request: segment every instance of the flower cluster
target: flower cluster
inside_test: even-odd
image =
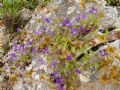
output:
[[[31,69],[30,69],[29,73],[25,70],[25,75],[21,74],[21,71],[15,71],[22,68],[23,69],[28,65],[36,58],[38,64],[41,69],[41,73],[42,72],[47,76],[52,77],[53,80],[50,79],[51,82],[56,83],[57,86],[58,84],[58,89],[60,90],[64,90],[64,86],[71,83],[71,87],[75,88],[77,84],[76,84],[79,79],[78,78],[80,74],[84,74],[85,71],[90,71],[90,69],[95,67],[97,70],[106,65],[106,62],[111,62],[110,64],[112,65],[113,60],[110,58],[114,57],[119,59],[119,55],[116,52],[114,47],[110,46],[106,48],[98,50],[97,54],[93,49],[89,49],[97,45],[96,39],[103,43],[106,42],[106,36],[104,35],[99,35],[97,32],[100,22],[99,22],[101,18],[100,14],[95,6],[93,5],[89,11],[84,10],[86,11],[81,12],[79,16],[74,17],[74,22],[78,23],[76,25],[71,22],[73,22],[70,18],[66,17],[62,19],[58,17],[57,19],[51,20],[50,18],[46,17],[42,20],[42,22],[48,25],[53,26],[52,31],[51,28],[47,32],[44,30],[35,30],[35,32],[31,34],[26,35],[21,29],[20,26],[17,30],[19,34],[20,32],[22,38],[25,34],[27,38],[23,38],[25,39],[19,43],[18,42],[13,45],[12,46],[9,54],[8,55],[8,60],[3,61],[7,64],[7,68],[9,68],[9,72],[4,66],[4,72],[1,74],[6,75],[9,77],[12,76],[9,74],[13,73],[20,77],[29,74],[31,76],[35,70]],[[95,57],[98,59],[100,58],[101,62],[97,61],[96,62],[96,63],[92,62],[93,57]],[[51,71],[50,73],[46,72],[48,70],[43,68],[45,65],[45,68],[49,68]],[[57,22],[57,23],[54,22],[58,21]]]

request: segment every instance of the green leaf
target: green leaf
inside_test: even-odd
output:
[[[105,35],[108,36],[109,34],[108,28],[106,31],[105,29]]]
[[[100,65],[97,63],[95,64],[95,68],[99,68]]]
[[[73,46],[71,46],[71,49],[72,53],[75,53],[76,51],[75,47]]]
[[[64,44],[63,42],[63,48],[67,49],[68,46],[66,41]]]

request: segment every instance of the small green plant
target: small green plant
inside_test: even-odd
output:
[[[24,7],[29,9],[34,10],[37,5],[38,5],[39,1],[40,0],[21,0],[22,7]]]
[[[108,4],[113,5],[113,6],[117,5],[116,0],[106,0]]]
[[[34,10],[36,6],[40,3],[44,5],[46,5],[51,1],[49,0],[21,0],[23,7],[33,10]]]
[[[9,15],[10,16],[14,17],[18,16],[18,12],[21,8],[21,5],[19,0],[5,0],[1,3],[3,3],[3,5],[1,9],[0,10],[0,15],[3,16]]]
[[[3,5],[1,9],[0,7],[0,15],[2,18],[2,20],[3,22],[10,31],[10,32],[14,30],[13,29],[17,26],[18,20],[20,14],[19,11],[20,11],[22,7],[20,3],[20,0],[6,0],[2,1],[2,3]]]
[[[24,22],[22,23],[22,21],[25,21],[20,18],[20,10],[22,10],[22,8],[26,8],[32,10],[36,9],[34,8],[39,4],[37,3],[43,2],[41,3],[46,4],[51,0],[40,1],[42,0],[38,1],[40,0],[1,0],[0,3],[1,1],[3,5],[1,9],[0,7],[0,15],[2,18],[3,22],[9,30],[11,32],[15,31],[17,27],[22,25],[23,26],[22,24],[25,24]]]

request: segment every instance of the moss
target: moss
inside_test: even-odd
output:
[[[109,5],[116,6],[117,5],[117,1],[115,0],[106,0]]]

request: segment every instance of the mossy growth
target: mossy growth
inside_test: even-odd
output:
[[[119,0],[106,0],[107,3],[112,6],[117,6],[119,4]]]

